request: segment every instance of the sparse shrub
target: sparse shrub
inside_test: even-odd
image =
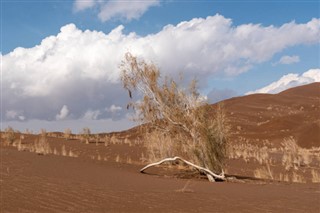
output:
[[[15,133],[13,128],[9,126],[9,127],[6,128],[4,134],[3,133],[4,141],[5,143],[9,145],[12,145],[16,139]]]
[[[279,181],[289,182],[290,181],[289,176],[288,174],[284,174],[280,173],[279,176]]]
[[[273,181],[274,177],[273,172],[271,171],[269,163],[267,163],[266,166],[265,166],[261,168],[256,169],[254,172],[254,177],[264,179],[272,179]]]
[[[65,145],[63,145],[61,149],[61,155],[63,156],[67,156],[67,153]]]
[[[126,161],[127,162],[125,163],[132,164],[132,160],[130,156],[128,156]]]
[[[152,130],[147,137],[154,137],[147,145],[150,160],[175,156],[179,156],[212,171],[219,173],[223,172],[224,160],[226,156],[228,128],[227,121],[223,108],[219,106],[215,109],[207,103],[205,99],[197,92],[197,83],[195,80],[191,82],[188,89],[181,89],[174,80],[168,77],[164,79],[160,79],[160,72],[156,66],[137,59],[130,54],[126,54],[125,60],[121,66],[122,72],[121,78],[125,89],[127,90],[131,99],[134,91],[140,92],[143,96],[141,101],[128,103],[128,107],[133,107],[139,115],[134,119],[143,123],[148,123]]]
[[[96,145],[97,147],[100,141],[100,136],[98,135],[99,134],[95,135],[94,139],[95,138]]]
[[[47,133],[46,129],[41,129],[40,131],[40,135],[46,137],[47,135]]]
[[[118,153],[115,159],[115,160],[118,164],[120,161],[120,155]]]
[[[81,139],[80,137],[81,142],[86,142],[84,143],[89,144],[89,142],[91,131],[88,127],[84,127],[86,128],[83,128],[80,134],[81,134]]]
[[[71,150],[69,150],[69,152],[68,156],[71,157],[78,157],[78,154],[77,154]]]
[[[105,146],[108,146],[110,142],[110,136],[108,135],[107,134],[104,138],[104,142]]]
[[[40,139],[36,139],[34,145],[34,151],[38,154],[45,155],[51,153],[51,151],[49,143],[47,139],[46,134],[41,134],[39,138]]]
[[[309,166],[309,165],[312,161],[311,156],[312,158],[312,152],[311,154],[310,150],[304,149],[298,146],[296,141],[293,137],[289,137],[291,138],[284,139],[283,144],[282,142],[284,152],[283,159],[282,157],[282,162],[288,172],[292,167],[294,170],[298,170],[300,166]]]
[[[313,169],[311,171],[312,178],[312,182],[315,183],[320,183],[320,173]]]
[[[299,183],[305,183],[306,182],[303,176],[300,175],[295,172],[293,172],[292,177],[292,182]]]
[[[70,139],[72,132],[70,128],[68,128],[64,130],[64,137],[66,140]]]
[[[60,155],[60,153],[56,150],[58,149],[54,148],[53,153],[55,155]]]
[[[284,154],[282,160],[282,162],[285,167],[285,168],[287,171],[293,168],[296,170],[297,170],[300,165],[299,148],[294,138],[291,137],[283,140],[282,144],[284,148]]]

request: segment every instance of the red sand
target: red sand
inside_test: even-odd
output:
[[[253,165],[240,160],[229,160],[228,170],[234,175],[250,176],[250,178],[233,182],[222,182],[210,183],[205,179],[200,179],[193,175],[182,178],[180,169],[162,170],[155,168],[148,170],[146,175],[138,172],[143,165],[140,159],[145,150],[141,144],[111,144],[107,147],[102,144],[84,144],[77,140],[66,140],[62,138],[47,137],[52,149],[56,149],[60,154],[39,155],[25,151],[18,151],[13,147],[4,146],[1,140],[0,186],[1,186],[0,212],[105,212],[316,212],[320,212],[320,184],[306,183],[288,183],[272,181],[254,180],[252,176]],[[320,108],[320,83],[314,83],[306,86],[294,88],[276,95],[253,95],[231,99],[224,101],[225,108],[229,116],[232,127],[231,143],[238,143],[247,142],[260,145],[267,141],[275,146],[279,146],[284,138],[291,136],[297,137],[300,147],[320,146],[319,134]],[[139,137],[138,127],[124,132],[114,134],[118,137],[128,137],[132,139]],[[67,151],[71,150],[80,157],[70,157],[60,156],[63,145]],[[26,134],[23,143],[31,143],[39,136]],[[116,159],[119,154],[120,162]],[[184,192],[180,191],[186,186]]]
[[[41,156],[27,152],[21,152],[11,149],[2,149],[1,185],[1,212],[320,212],[319,200],[320,196],[319,184],[296,184],[252,182],[248,183],[235,183],[223,182],[211,183],[200,180],[191,180],[186,192],[178,192],[188,181],[184,179],[165,178],[137,173],[140,167],[126,164],[89,160],[85,159],[56,156]]]
[[[234,98],[227,100],[223,102],[232,126],[232,142],[238,142],[240,137],[245,138],[249,141],[247,142],[260,144],[264,141],[268,141],[276,146],[280,145],[284,138],[292,136],[297,139],[298,144],[302,147],[308,148],[320,146],[320,83],[313,83],[308,85],[292,88],[281,93],[273,95],[267,94],[255,94],[247,96]]]

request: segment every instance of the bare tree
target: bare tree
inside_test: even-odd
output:
[[[225,115],[221,106],[214,108],[207,103],[205,98],[197,91],[197,81],[193,80],[186,89],[181,88],[172,78],[166,77],[161,79],[159,70],[154,64],[145,62],[127,53],[121,67],[122,72],[121,79],[125,88],[128,92],[131,99],[133,92],[139,92],[142,96],[142,100],[128,103],[128,107],[132,107],[137,113],[137,120],[150,125],[152,132],[146,137],[153,140],[146,141],[149,154],[149,160],[164,159],[156,163],[153,163],[143,168],[141,172],[151,166],[158,165],[164,162],[179,160],[197,169],[202,173],[206,174],[210,181],[217,179],[225,180],[223,170],[224,160],[226,153],[228,128],[227,128]]]

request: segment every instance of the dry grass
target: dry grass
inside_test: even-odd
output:
[[[2,135],[2,137],[4,140],[4,144],[7,145],[12,145],[15,141],[16,140],[15,133],[14,129],[11,127],[7,127]]]
[[[309,173],[307,171],[311,172],[311,177],[310,181],[315,182],[319,181],[319,175],[316,170],[310,168],[317,168],[320,166],[319,162],[320,148],[305,149],[298,146],[295,139],[292,137],[283,140],[281,148],[274,148],[271,144],[265,145],[261,147],[247,143],[241,143],[233,145],[229,150],[229,159],[242,159],[246,162],[254,162],[259,163],[260,167],[256,168],[254,171],[254,177],[259,178],[266,179],[270,179],[289,182],[294,182],[303,183],[307,181],[303,174]],[[277,167],[277,171],[286,171],[286,174],[280,173],[274,173],[276,172],[270,168]]]
[[[121,161],[120,156],[121,155],[117,154],[115,160],[115,162],[120,163]]]
[[[72,132],[70,128],[66,128],[64,131],[64,138],[67,140],[71,138],[71,136]]]
[[[267,166],[264,166],[261,168],[256,169],[254,172],[254,177],[262,179],[269,179],[273,180],[274,179],[274,175],[270,168],[270,165],[268,164],[265,165]]]
[[[297,174],[299,173],[293,172],[292,177],[292,182],[299,183],[305,183],[306,182],[305,178],[301,175]]]
[[[86,127],[85,128],[84,127],[80,133],[79,138],[81,142],[86,142],[84,143],[89,144],[89,141],[91,132],[90,128]]]
[[[67,156],[67,151],[65,145],[63,145],[61,149],[61,155],[63,156]]]
[[[242,159],[246,162],[253,161],[257,162],[262,165],[263,164],[271,163],[272,159],[268,153],[272,152],[267,146],[259,147],[261,146],[254,145],[247,143],[241,143],[239,144],[235,144],[229,147],[228,152],[228,157],[231,159]]]
[[[296,140],[292,137],[285,139],[284,140],[282,144],[283,146],[283,152],[284,152],[282,160],[282,163],[286,170],[288,171],[291,169],[297,170],[301,167],[309,167],[313,160],[311,159],[316,158],[316,155],[311,152],[313,151],[306,149],[304,149],[298,146]]]
[[[71,157],[75,157],[73,158],[80,156],[71,150],[69,150],[69,152],[68,156]]]
[[[320,183],[320,173],[317,171],[313,169],[311,171],[312,179],[311,179],[313,183]]]
[[[45,133],[42,133],[39,139],[36,139],[34,145],[34,152],[38,153],[36,154],[46,155],[51,153],[51,149]]]

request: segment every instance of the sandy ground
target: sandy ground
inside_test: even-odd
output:
[[[232,159],[227,161],[227,175],[239,176],[237,180],[224,182],[209,183],[206,179],[190,173],[183,172],[176,167],[170,169],[154,168],[148,170],[146,175],[138,172],[145,164],[142,159],[145,149],[142,145],[138,127],[124,132],[109,134],[121,139],[120,142],[116,140],[107,144],[103,142],[86,144],[75,139],[65,140],[62,133],[49,133],[46,139],[50,145],[51,153],[47,155],[39,155],[33,152],[25,151],[18,151],[17,147],[5,146],[1,134],[0,165],[0,212],[81,212],[85,213],[96,212],[303,212],[320,213],[320,183],[311,183],[311,170],[320,172],[319,156],[313,158],[310,164],[300,166],[298,173],[304,178],[306,183],[295,183],[253,179],[256,167],[263,167],[254,160]],[[231,141],[232,145],[251,144],[259,147],[267,146],[270,150],[275,147],[278,151],[284,138],[294,137],[302,148],[320,147],[320,83],[314,83],[306,86],[294,88],[276,95],[252,95],[230,99],[224,102],[226,112],[230,118],[231,128]],[[281,164],[281,155],[272,153],[268,156],[274,160],[269,165],[275,175],[286,174]],[[19,133],[16,140],[20,140],[23,146],[29,146],[39,139],[40,135],[25,134],[22,139]],[[101,139],[106,134],[100,134]]]
[[[142,174],[138,172],[141,166],[137,166],[120,163],[100,161],[83,158],[75,158],[52,155],[43,156],[28,152],[22,152],[9,148],[1,148],[1,212],[320,212],[320,184],[302,184],[271,182],[251,181],[243,183],[217,182],[212,184],[204,180],[192,179],[182,179],[146,174]]]

